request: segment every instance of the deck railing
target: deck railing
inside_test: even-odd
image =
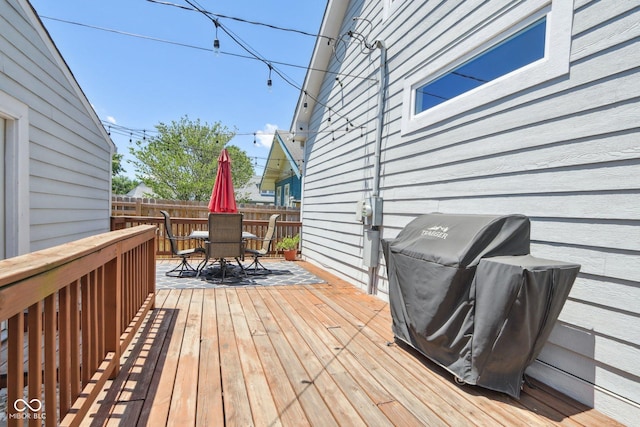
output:
[[[0,321],[8,321],[8,335],[1,345],[6,370],[3,374],[7,389],[6,411],[0,414],[10,426],[23,426],[28,419],[28,425],[78,425],[109,378],[114,378],[119,372],[120,356],[133,337],[148,310],[153,308],[155,301],[155,252],[156,226],[141,226],[102,234],[13,258],[0,261]]]
[[[164,228],[164,217],[142,216],[111,216],[111,230],[118,230],[136,226],[142,224],[148,224],[153,225],[158,228],[158,238],[156,244],[156,255],[160,257],[167,257],[171,256],[171,247]],[[194,218],[172,217],[171,219],[174,236],[188,236],[193,230],[207,230],[208,226],[208,218]],[[283,237],[297,235],[301,230],[301,221],[282,221],[278,220],[276,224],[276,230],[271,247],[270,255],[277,255],[276,245]],[[257,220],[243,219],[243,230],[260,237],[265,235],[268,227],[269,220]],[[196,246],[197,242],[187,240],[183,241],[178,241],[178,248],[181,250]],[[253,249],[257,249],[261,248],[262,240],[247,240],[247,248]]]

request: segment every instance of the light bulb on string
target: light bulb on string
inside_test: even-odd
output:
[[[256,145],[257,145],[256,137],[256,133],[254,131],[253,136],[253,144]]]
[[[272,78],[271,80],[272,65],[270,64],[268,64],[269,72],[267,83],[269,93],[270,92],[272,91]]]
[[[218,56],[220,51],[220,43],[218,37],[218,28],[219,24],[217,20],[218,19],[214,20],[215,30],[215,38],[213,43],[214,51],[215,55]]]
[[[307,93],[305,90],[304,92],[303,109],[304,113],[307,113],[308,107],[307,97]]]

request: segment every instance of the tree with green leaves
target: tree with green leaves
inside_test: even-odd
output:
[[[217,159],[222,149],[226,148],[232,160],[232,176],[234,188],[239,188],[245,185],[254,174],[253,164],[245,151],[233,145],[227,145],[236,133],[218,122],[212,124],[202,123],[199,119],[192,121],[186,116],[177,121],[173,121],[169,124],[161,123],[155,126],[159,135],[148,138],[144,141],[137,140],[129,150],[136,160],[130,162],[136,167],[136,177],[150,187],[156,195],[164,199],[206,201],[210,198],[218,166]]]
[[[127,193],[136,187],[139,183],[121,174],[124,170],[122,164],[123,154],[114,153],[112,160],[112,194],[123,195]]]

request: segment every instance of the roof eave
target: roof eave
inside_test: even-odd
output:
[[[93,121],[101,135],[108,144],[112,156],[116,150],[116,146],[105,129],[86,95],[80,86],[70,68],[60,52],[52,38],[36,11],[28,0],[18,0],[32,24],[51,53],[56,60],[63,73],[75,91],[78,97]]]
[[[308,130],[308,125],[311,114],[315,108],[316,100],[319,96],[320,89],[330,62],[333,49],[327,44],[327,37],[331,38],[335,40],[338,36],[341,27],[345,17],[349,2],[344,0],[328,0],[319,34],[324,37],[317,37],[314,49],[301,91],[298,100],[291,125],[291,131],[297,134],[305,134]],[[303,105],[306,100],[307,108],[305,109]],[[305,101],[305,92],[307,95]]]

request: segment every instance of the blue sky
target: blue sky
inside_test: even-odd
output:
[[[165,4],[144,0],[89,1],[85,0],[31,0],[32,4],[92,105],[100,118],[130,129],[153,131],[158,122],[169,123],[186,115],[191,119],[211,123],[218,121],[231,129],[237,128],[239,134],[231,141],[257,160],[257,172],[261,174],[269,150],[273,128],[288,130],[300,91],[284,81],[274,72],[270,73],[273,84],[270,92],[267,86],[269,68],[262,62],[226,54],[250,55],[219,28],[220,54],[215,55],[212,49],[216,31],[212,21],[200,13]],[[314,33],[318,32],[326,4],[326,0],[239,0],[220,2],[201,0],[194,2],[211,13]],[[285,74],[298,86],[302,86],[315,41],[314,37],[278,30],[221,17],[219,22],[260,55],[269,61],[298,65],[300,68],[273,63],[274,67]],[[125,131],[112,131],[111,136],[118,149],[127,159],[130,135]],[[165,3],[190,7],[185,0],[169,0]],[[133,166],[124,162],[128,175],[133,177]],[[120,33],[140,34],[148,39],[125,35]],[[165,43],[150,39],[159,39],[188,46]],[[101,30],[89,27],[98,27],[114,31]],[[254,131],[258,135],[254,145]],[[77,25],[59,20],[83,24]]]

